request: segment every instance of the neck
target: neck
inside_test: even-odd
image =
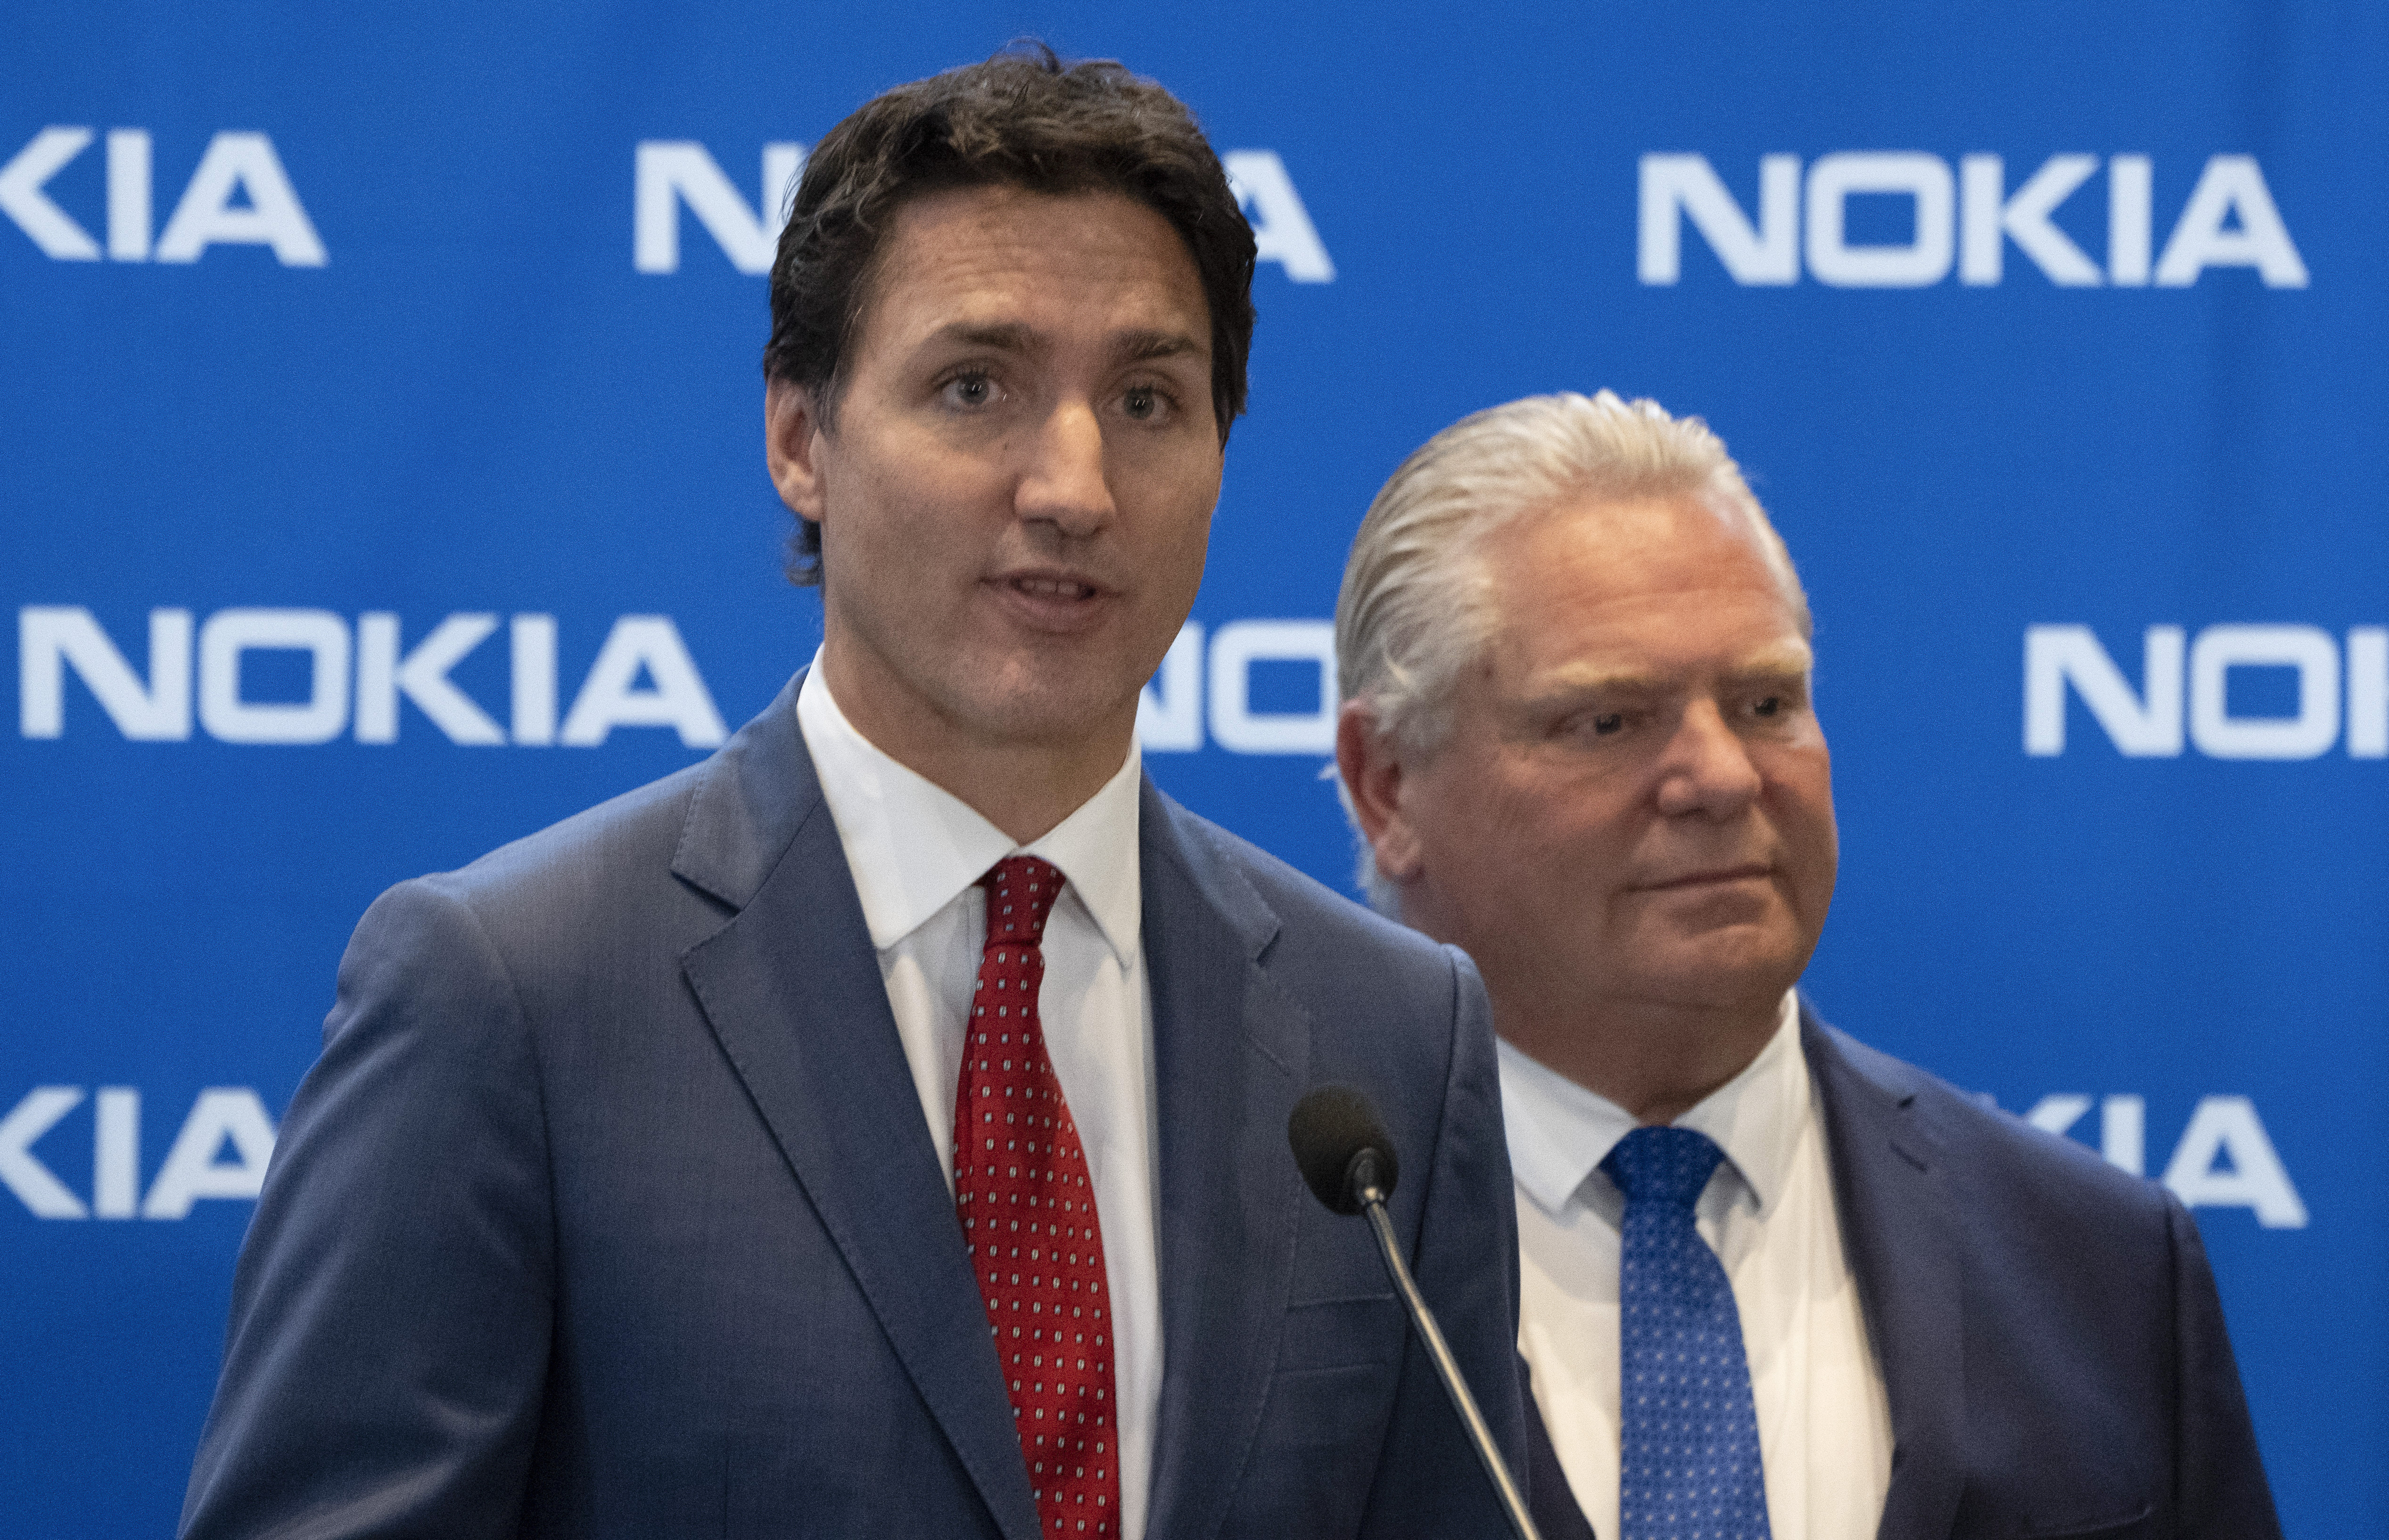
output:
[[[1781,993],[1764,999],[1728,1004],[1605,1000],[1593,1013],[1541,1009],[1539,1002],[1492,996],[1498,1034],[1523,1052],[1629,1113],[1642,1125],[1671,1123],[1747,1067],[1769,1042],[1780,1024]]]
[[[1134,737],[1134,707],[1066,738],[996,738],[968,733],[926,709],[888,701],[843,667],[840,649],[825,646],[821,665],[832,695],[850,724],[873,745],[973,808],[1018,845],[1027,846],[1051,831],[1095,794],[1122,768]]]

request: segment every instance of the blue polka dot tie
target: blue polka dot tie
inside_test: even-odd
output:
[[[1693,1204],[1724,1154],[1714,1141],[1692,1129],[1646,1126],[1625,1136],[1600,1165],[1628,1198],[1622,1231],[1620,1286],[1621,1450],[1620,1540],[1766,1540],[1770,1535],[1750,1379],[1736,1305],[1723,1266],[1695,1228]]]

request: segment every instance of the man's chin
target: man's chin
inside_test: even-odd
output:
[[[987,745],[1018,749],[1071,752],[1119,738],[1124,755],[1127,737],[1132,735],[1135,706],[1132,694],[1124,706],[1114,691],[1050,680],[1025,686],[964,694],[952,713],[959,727]]]
[[[1756,1009],[1775,1003],[1797,980],[1806,963],[1807,950],[1767,927],[1735,926],[1677,941],[1668,947],[1652,948],[1642,972],[1643,987],[1649,998],[1679,1001],[1693,1009]]]

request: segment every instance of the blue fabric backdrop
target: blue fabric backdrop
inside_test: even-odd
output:
[[[1183,94],[1233,161],[1264,244],[1250,418],[1235,432],[1207,585],[1147,718],[1150,765],[1174,794],[1331,882],[1349,881],[1350,844],[1324,782],[1324,627],[1350,530],[1398,458],[1462,413],[1530,391],[1611,387],[1709,418],[1778,516],[1814,596],[1845,843],[1842,892],[1808,986],[1832,1019],[2183,1193],[2210,1246],[2290,1532],[2370,1534],[2389,1523],[2389,454],[2384,454],[2389,16],[2374,6],[2018,4],[1980,12],[1874,4],[1399,8],[726,4],[700,6],[8,6],[0,29],[0,1535],[153,1534],[170,1527],[212,1380],[232,1265],[275,1122],[313,1054],[339,948],[370,897],[693,759],[765,702],[818,639],[818,605],[777,577],[785,526],[760,454],[760,260],[801,148],[872,92],[1037,32],[1069,54],[1118,56]]]

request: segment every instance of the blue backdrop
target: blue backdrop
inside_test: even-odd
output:
[[[1038,32],[1069,54],[1118,56],[1186,96],[1232,161],[1264,244],[1250,418],[1237,428],[1195,624],[1152,691],[1148,763],[1177,795],[1333,883],[1349,881],[1349,842],[1325,783],[1324,628],[1350,530],[1399,457],[1462,413],[1531,391],[1607,386],[1709,418],[1778,516],[1814,597],[1845,844],[1841,895],[1808,987],[1834,1021],[2183,1193],[2211,1248],[2281,1508],[2293,1534],[2372,1534],[2389,1523],[2389,455],[2384,454],[2389,17],[2378,7],[2016,4],[1984,12],[1871,4],[1366,10],[913,5],[896,10],[730,1],[699,6],[8,6],[0,22],[0,1534],[154,1534],[170,1529],[215,1369],[232,1265],[275,1123],[315,1051],[337,956],[369,898],[688,761],[763,705],[818,640],[818,604],[777,577],[785,526],[760,456],[761,262],[801,148],[872,92]]]

